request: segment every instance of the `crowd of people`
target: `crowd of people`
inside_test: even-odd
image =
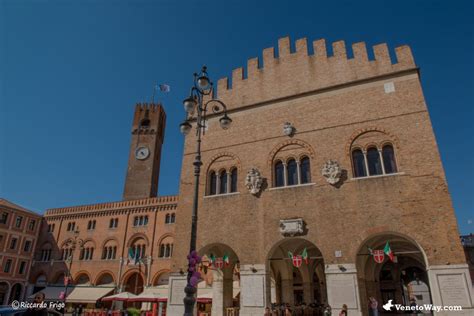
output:
[[[272,306],[266,308],[264,316],[332,316],[332,308],[328,305],[318,304],[316,303],[308,304],[304,303],[292,305],[283,303],[281,304],[272,304]],[[347,316],[347,306],[348,305],[344,304],[339,315],[342,316]]]

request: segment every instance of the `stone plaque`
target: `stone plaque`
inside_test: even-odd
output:
[[[440,291],[442,303],[445,306],[458,306],[467,307],[471,306],[470,301],[468,294],[468,290],[465,278],[463,274],[459,273],[460,274],[438,275],[438,283]]]
[[[180,305],[184,304],[183,301],[185,294],[184,290],[188,281],[185,279],[176,279],[170,278],[170,283],[171,287],[170,294],[170,305]]]
[[[241,290],[242,300],[243,306],[254,307],[264,307],[264,294],[265,296],[264,287],[264,276],[260,276],[256,275],[257,276],[246,276],[242,277],[241,282]]]
[[[294,219],[280,220],[280,233],[285,236],[293,236],[300,235],[304,233],[304,223],[303,219],[299,218],[300,219]]]
[[[355,277],[347,275],[347,276],[330,277],[330,280],[328,280],[328,289],[330,293],[328,293],[331,299],[330,304],[338,308],[344,304],[347,304],[348,308],[352,308],[353,309],[358,307],[356,293],[357,290],[355,281]]]

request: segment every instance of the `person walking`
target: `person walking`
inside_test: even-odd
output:
[[[348,314],[348,308],[346,304],[343,304],[342,306],[341,313],[340,311],[339,316],[347,316]]]
[[[369,315],[372,316],[379,316],[378,305],[378,304],[377,300],[373,297],[369,297]]]
[[[327,305],[324,311],[323,315],[326,316],[331,316],[332,314],[331,306]]]

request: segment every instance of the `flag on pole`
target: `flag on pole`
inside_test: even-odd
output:
[[[170,86],[166,84],[161,84],[159,85],[159,89],[162,93],[163,92],[167,93],[170,92]]]
[[[230,265],[230,262],[228,254],[224,254],[223,259],[225,268],[226,267]]]
[[[135,255],[135,253],[133,248],[131,247],[130,247],[128,252],[128,256],[127,263],[128,265],[133,259],[134,261]]]
[[[308,254],[306,247],[305,247],[302,253],[302,258],[305,262],[307,264],[309,263],[309,259]]]
[[[391,249],[388,240],[384,248],[384,252],[389,258],[393,263],[395,259],[394,260],[394,255]]]
[[[369,254],[373,256],[374,254],[373,249],[369,247],[367,247]]]
[[[216,257],[215,258],[214,254],[210,254],[209,259],[210,265],[213,266],[215,265]]]

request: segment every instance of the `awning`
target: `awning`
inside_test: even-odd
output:
[[[151,287],[144,289],[144,291],[136,297],[129,300],[129,301],[134,302],[165,302],[167,301],[168,291],[168,285],[160,285],[162,286]]]
[[[33,294],[28,297],[28,300],[33,300],[37,293],[44,293],[46,302],[47,301],[55,301],[62,300],[60,297],[61,292],[65,292],[65,287],[63,286],[49,286]],[[68,287],[68,289],[67,293],[69,294],[73,291],[73,287]]]
[[[67,296],[66,301],[68,303],[94,303],[102,298],[112,292],[115,288],[110,287],[92,286],[93,287],[85,286],[76,286],[71,293]]]
[[[131,299],[136,298],[137,296],[131,293],[127,292],[123,292],[121,293],[109,296],[102,298],[102,301],[127,301]]]

